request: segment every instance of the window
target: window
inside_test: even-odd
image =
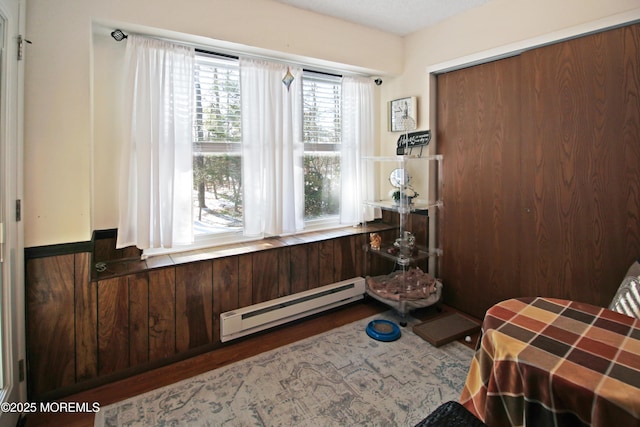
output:
[[[193,136],[194,143],[193,158],[194,189],[193,193],[194,235],[199,236],[215,233],[237,233],[242,231],[242,183],[240,146],[241,142],[240,89],[238,64],[236,60],[198,53],[194,69],[195,98]]]
[[[193,135],[194,146],[193,159],[194,186],[193,191],[193,210],[194,232],[197,237],[238,234],[242,232],[243,211],[242,194],[242,161],[240,153],[241,136],[241,101],[238,60],[198,52],[194,71],[195,97]],[[340,193],[341,89],[341,77],[305,71],[303,78],[303,126],[305,183],[305,221],[308,225],[338,221]]]
[[[341,98],[341,77],[325,75],[306,71],[303,78],[303,137],[305,149],[304,161],[305,175],[305,221],[336,219],[339,213],[340,187]]]

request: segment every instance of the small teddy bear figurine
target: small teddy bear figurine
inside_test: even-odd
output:
[[[372,250],[380,250],[381,244],[381,238],[379,234],[377,233],[370,233],[370,246]]]

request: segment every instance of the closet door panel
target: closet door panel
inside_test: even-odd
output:
[[[439,153],[444,155],[444,171],[442,229],[443,254],[441,275],[444,285],[444,301],[481,318],[488,307],[501,300],[513,296],[520,280],[518,249],[520,242],[520,218],[523,213],[519,195],[520,157],[519,137],[520,133],[520,65],[518,56],[440,75],[437,80],[438,94],[437,141]]]
[[[579,38],[533,50],[522,55],[523,101],[523,170],[531,185],[523,185],[523,199],[532,212],[525,220],[526,240],[521,249],[525,258],[533,261],[523,265],[525,275],[529,278],[527,292],[531,294],[578,300],[606,306],[613,296],[627,268],[640,254],[639,230],[640,190],[640,27],[635,25]]]

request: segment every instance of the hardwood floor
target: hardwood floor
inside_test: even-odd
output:
[[[86,403],[90,406],[97,401],[101,407],[141,394],[258,354],[341,326],[385,311],[389,308],[371,299],[367,299],[362,302],[354,303],[317,316],[295,322],[291,324],[229,343],[216,350],[115,382],[69,396],[60,401]],[[20,424],[27,427],[52,426],[82,427],[94,425],[94,413],[36,413],[27,415]],[[414,316],[422,320],[455,310],[445,306],[442,313],[433,308],[422,309],[414,313]]]

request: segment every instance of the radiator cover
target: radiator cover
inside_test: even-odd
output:
[[[317,313],[355,301],[362,299],[365,293],[365,280],[361,277],[350,279],[261,303],[220,314],[221,326],[221,341],[225,342]]]

